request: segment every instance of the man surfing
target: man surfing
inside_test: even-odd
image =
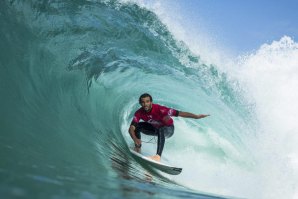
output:
[[[129,129],[129,133],[135,144],[135,150],[140,152],[141,144],[141,136],[140,132],[141,132],[147,135],[158,136],[157,143],[157,150],[156,155],[149,157],[156,161],[160,161],[162,152],[164,147],[165,139],[171,137],[174,133],[174,123],[172,117],[179,117],[177,116],[188,118],[199,119],[207,117],[208,115],[201,114],[197,115],[192,113],[179,111],[174,109],[159,105],[160,104],[153,104],[151,95],[147,93],[143,93],[139,98],[139,104],[142,106],[135,113]],[[145,122],[140,122],[141,119]]]

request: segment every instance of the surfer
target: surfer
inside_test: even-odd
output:
[[[149,157],[154,160],[160,161],[162,152],[164,147],[165,139],[171,137],[174,132],[174,123],[172,117],[176,117],[180,116],[181,117],[199,119],[206,117],[210,115],[200,114],[197,115],[192,113],[179,111],[168,107],[157,104],[153,104],[153,101],[151,95],[147,93],[143,93],[139,98],[139,104],[142,106],[135,113],[129,129],[129,133],[135,144],[135,150],[139,152],[142,145],[141,142],[141,136],[140,132],[144,133],[144,134],[153,136],[157,136],[157,150],[156,155]],[[141,119],[144,122],[140,122]]]

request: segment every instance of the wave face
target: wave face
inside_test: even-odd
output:
[[[220,198],[212,194],[259,198],[271,195],[263,192],[262,186],[266,186],[268,192],[279,183],[271,185],[267,183],[269,173],[262,175],[264,156],[255,154],[262,144],[258,131],[263,124],[255,116],[258,111],[258,100],[262,101],[261,90],[256,90],[251,100],[239,82],[251,88],[250,75],[242,81],[230,80],[228,74],[219,72],[215,65],[205,64],[199,55],[193,54],[182,41],[177,41],[173,35],[154,13],[133,3],[121,3],[117,1],[73,1],[69,2],[57,1],[11,1],[0,2],[1,17],[0,46],[1,103],[0,176],[0,195],[6,198],[140,198]],[[128,148],[132,146],[127,130],[134,112],[138,107],[138,96],[147,91],[153,96],[154,102],[185,111],[197,113],[211,113],[210,117],[200,121],[175,117],[175,135],[166,142],[163,158],[171,160],[172,164],[182,166],[184,170],[180,176],[168,176],[143,168],[129,154]],[[253,55],[244,61],[245,65],[259,55]],[[289,190],[283,189],[278,196],[287,194]],[[241,74],[252,74],[243,69]]]

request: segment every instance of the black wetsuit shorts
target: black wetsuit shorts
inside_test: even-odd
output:
[[[174,133],[174,127],[173,125],[169,126],[164,126],[157,129],[149,123],[145,122],[139,122],[136,126],[136,131],[135,129],[136,137],[139,139],[141,139],[141,132],[147,135],[157,136],[158,137],[157,144],[157,153],[160,157],[161,155],[164,147],[165,139],[171,137]]]

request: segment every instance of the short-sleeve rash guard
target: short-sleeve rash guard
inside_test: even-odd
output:
[[[141,120],[142,120],[149,123],[155,127],[155,128],[159,128],[163,126],[168,126],[173,125],[173,118],[172,120],[171,116],[178,116],[179,113],[180,112],[174,109],[159,105],[160,104],[152,104],[152,110],[151,108],[150,112],[146,112],[142,107],[135,112],[134,117],[131,124],[134,125],[135,125]]]

